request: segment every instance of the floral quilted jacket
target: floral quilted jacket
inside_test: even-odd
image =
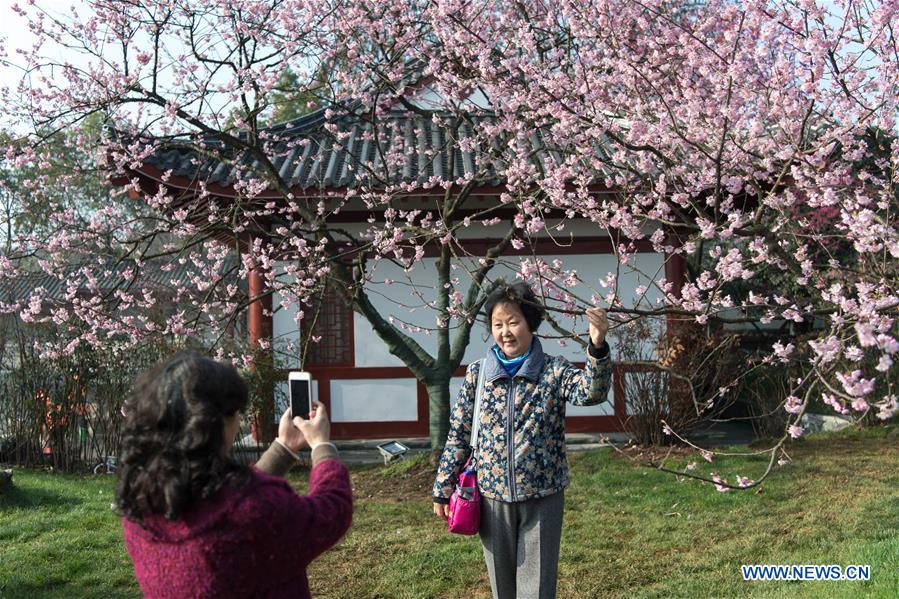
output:
[[[576,405],[593,405],[606,401],[611,379],[611,365],[607,343],[598,350],[591,346],[585,370],[578,369],[563,358],[544,354],[539,340],[535,336],[530,355],[511,379],[491,350],[484,359],[470,364],[459,396],[450,413],[450,428],[433,489],[433,500],[439,503],[448,502],[459,474],[469,455],[475,390],[481,364],[486,368],[475,459],[479,492],[486,497],[507,502],[515,502],[550,495],[563,489],[569,482],[564,436],[566,401]]]

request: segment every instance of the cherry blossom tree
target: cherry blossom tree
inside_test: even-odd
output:
[[[776,343],[769,360],[802,362],[806,375],[794,381],[782,407],[793,416],[783,439],[801,436],[800,418],[812,399],[820,398],[839,412],[890,418],[897,411],[893,364],[896,352],[897,274],[897,147],[895,142],[897,97],[896,8],[888,4],[857,2],[700,3],[690,6],[661,2],[616,2],[500,3],[444,2],[427,4],[418,15],[399,8],[360,9],[340,22],[349,41],[363,38],[376,22],[378,43],[427,58],[429,72],[452,97],[478,89],[498,113],[497,129],[517,132],[518,159],[507,162],[506,177],[512,191],[540,189],[516,203],[530,233],[544,226],[543,212],[556,207],[637,239],[648,237],[658,251],[687,259],[690,275],[688,282],[658,281],[666,301],[662,313],[690,316],[699,324],[717,320],[793,321],[815,331],[802,345]],[[561,158],[552,168],[540,170],[528,158],[527,139],[536,129]],[[764,285],[775,271],[793,284],[776,291]],[[344,81],[358,98],[366,92],[356,73]],[[365,72],[385,70],[376,56]],[[634,251],[622,244],[621,261]]]
[[[707,478],[723,490],[755,485],[783,458],[783,444],[802,433],[801,418],[812,401],[821,400],[840,413],[889,419],[899,408],[895,383],[899,268],[897,102],[899,17],[893,4],[861,1],[678,2],[621,0],[369,2],[345,0],[191,2],[187,0],[93,2],[62,15],[34,6],[14,9],[37,36],[35,46],[20,53],[24,82],[2,98],[24,136],[6,152],[8,165],[39,167],[53,160],[44,143],[47,132],[70,131],[87,116],[101,113],[109,125],[101,138],[76,137],[69,150],[103,164],[120,184],[85,226],[64,210],[47,212],[50,234],[18,237],[0,259],[4,277],[16,276],[19,256],[37,254],[39,267],[80,287],[96,278],[96,255],[133,260],[135,267],[111,296],[72,296],[73,307],[47,310],[39,289],[27,301],[0,307],[25,319],[51,319],[70,333],[46,352],[65,352],[80,344],[131,343],[148,335],[220,334],[240,309],[277,289],[301,323],[310,299],[331,283],[429,389],[432,441],[439,446],[445,434],[451,375],[460,364],[495,265],[508,261],[551,302],[552,323],[569,335],[584,308],[601,299],[618,320],[657,316],[696,324],[793,322],[804,334],[771,347],[765,360],[801,367],[781,407],[791,416],[782,437],[770,449],[769,467],[756,480]],[[617,295],[617,273],[588,282],[561,262],[545,263],[532,251],[540,242],[567,243],[564,224],[579,218],[610,234],[620,264],[631,262],[641,241],[685,268],[685,280],[652,277],[660,302],[626,306]],[[290,127],[265,127],[279,103],[303,97],[329,147],[351,143],[350,121],[374,150],[349,165],[354,183],[337,192],[299,193],[284,162],[301,151]],[[386,259],[413,273],[428,251],[437,257],[436,300],[409,282],[413,297],[435,312],[436,356],[425,351],[414,336],[420,329],[379,313],[370,298],[383,284],[375,266]],[[195,307],[158,324],[146,318],[156,299],[136,291],[143,264],[159,259],[191,261],[197,267],[191,283],[177,293]],[[197,173],[189,194],[173,183],[178,174],[164,170],[154,188],[132,175],[167,152],[176,152]],[[262,277],[264,292],[246,294],[224,276],[226,256],[239,252],[238,277]],[[378,216],[358,231],[340,224],[340,212],[360,205]],[[225,198],[203,179],[214,168],[227,169],[235,196]],[[464,240],[471,227],[487,227],[496,243],[475,252]],[[390,128],[397,113],[420,119],[410,137]],[[499,181],[498,201],[485,206],[472,191]],[[408,142],[431,134],[427,152],[415,155]],[[277,87],[288,69],[297,78],[293,94]],[[569,292],[577,281],[596,290],[591,299]],[[412,99],[422,89],[434,91],[432,106]],[[403,205],[403,198],[427,196],[427,206]],[[30,190],[39,197],[43,180],[35,175]],[[452,160],[475,156],[463,169]],[[429,159],[444,156],[449,162],[428,166]],[[67,50],[54,60],[50,46]]]

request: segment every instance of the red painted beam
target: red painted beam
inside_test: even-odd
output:
[[[248,323],[250,347],[254,361],[254,367],[262,367],[263,372],[272,372],[271,363],[273,359],[271,349],[273,333],[272,298],[266,287],[264,278],[258,269],[252,269],[248,278],[249,295],[251,302],[248,308]],[[259,391],[263,397],[259,411],[253,414],[253,437],[264,442],[273,441],[275,434],[274,419],[274,381],[268,381]],[[268,362],[264,366],[261,361]]]

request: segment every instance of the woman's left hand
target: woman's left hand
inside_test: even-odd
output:
[[[589,322],[589,333],[591,341],[594,347],[599,348],[605,340],[606,335],[609,329],[609,325],[606,310],[598,307],[594,307],[586,310],[585,312]]]

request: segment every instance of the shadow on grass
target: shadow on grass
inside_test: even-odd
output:
[[[64,584],[50,581],[44,581],[39,584],[19,584],[16,580],[11,583],[7,582],[0,582],[0,596],[11,599],[34,597],[47,597],[54,589],[58,589]]]
[[[0,597],[7,599],[32,599],[38,597],[47,599],[98,596],[90,594],[84,589],[73,587],[71,582],[61,578],[57,580],[44,580],[34,583],[16,581],[10,582],[0,582]],[[121,599],[140,597],[140,592],[135,588],[112,589],[107,587],[102,590],[103,599],[123,598]]]
[[[38,508],[42,509],[49,508],[71,508],[82,504],[83,500],[74,496],[40,488],[33,488],[23,487],[13,484],[12,488],[7,488],[0,496],[0,511],[16,508]]]

